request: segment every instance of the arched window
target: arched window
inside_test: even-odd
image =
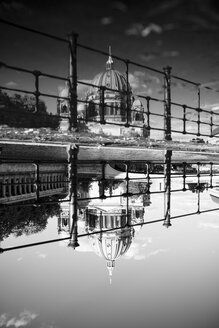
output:
[[[105,108],[106,108],[105,111],[106,116],[107,115],[111,115],[111,103],[107,102]]]
[[[114,115],[115,112],[114,103],[111,103],[110,106],[110,115]]]
[[[14,178],[12,178],[11,181],[11,195],[14,196],[15,196],[15,189]]]
[[[66,104],[65,104],[61,106],[61,114],[65,114],[68,113],[68,109]]]
[[[143,120],[143,116],[142,113],[138,112],[135,114],[135,121],[142,121]]]

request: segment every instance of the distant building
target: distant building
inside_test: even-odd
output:
[[[91,83],[94,86],[90,87],[85,97],[85,103],[78,106],[78,117],[85,121],[90,131],[96,133],[103,133],[107,135],[123,136],[127,135],[132,136],[140,136],[149,137],[150,131],[144,123],[145,119],[143,105],[139,99],[135,99],[132,93],[131,87],[125,76],[118,71],[114,69],[111,54],[109,54],[105,71],[96,75]],[[66,129],[66,121],[70,115],[69,108],[69,101],[64,99],[58,99],[57,113],[63,117],[61,124],[61,128]],[[59,96],[65,98],[69,96],[68,85],[61,91]],[[133,126],[128,127],[127,123]]]
[[[37,176],[37,164],[18,163],[20,164],[10,163],[3,163],[0,167],[0,204],[8,204],[17,203],[25,201],[37,201],[37,198],[49,197],[55,195],[64,195],[68,193],[67,174],[67,166],[64,164],[39,164],[39,176]]]

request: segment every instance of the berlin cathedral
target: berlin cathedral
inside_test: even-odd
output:
[[[91,83],[92,85],[88,90],[82,102],[78,101],[78,119],[86,123],[89,131],[97,134],[101,134],[117,136],[142,136],[144,131],[144,136],[149,136],[149,131],[144,123],[145,119],[144,107],[139,99],[135,99],[130,85],[124,75],[118,71],[114,69],[114,64],[110,52],[106,64],[105,71],[100,73],[95,76]],[[58,115],[62,116],[62,120],[60,126],[60,130],[68,129],[68,118],[70,115],[68,100],[62,100],[58,99],[57,110]],[[69,90],[67,85],[59,94],[60,97],[69,97]],[[128,114],[128,120],[132,127],[126,127],[127,116]],[[106,123],[101,124],[102,120]],[[130,110],[126,111],[128,107]]]
[[[83,224],[83,233],[87,233],[91,246],[96,254],[105,259],[111,282],[112,274],[117,259],[125,254],[129,249],[136,231],[141,228],[141,225],[144,221],[144,207],[151,205],[149,195],[141,195],[131,200],[131,203],[127,209],[127,198],[123,196],[101,199],[101,190],[100,185],[96,182],[92,182],[91,187],[86,195],[79,194],[81,198],[90,199],[88,203],[78,208],[77,216],[79,224]],[[102,134],[116,136],[143,136],[145,116],[143,105],[139,99],[135,99],[130,85],[123,74],[113,68],[115,66],[110,52],[106,64],[105,71],[96,75],[92,81],[83,101],[83,107],[78,100],[78,119],[86,122],[89,131],[98,134]],[[58,233],[63,236],[68,236],[71,229],[72,221],[72,206],[68,203],[62,203],[62,210],[58,219]],[[58,100],[57,113],[62,117],[60,128],[68,130],[68,118],[70,115],[68,100]],[[108,190],[109,196],[121,195],[125,192],[124,187],[122,184],[112,190]],[[68,98],[70,93],[67,85],[59,94],[60,97]],[[128,120],[131,126],[126,128],[127,116],[129,115]],[[104,118],[105,124],[100,124]],[[149,135],[149,130],[147,130],[147,138]],[[127,109],[131,109],[127,115]],[[138,224],[133,228],[132,224]]]

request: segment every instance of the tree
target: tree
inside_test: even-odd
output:
[[[47,111],[46,104],[41,100],[39,100],[38,109],[36,107],[36,103],[35,98],[27,95],[22,96],[19,94],[14,94],[13,96],[9,96],[6,92],[5,94],[0,88],[0,124],[5,124],[11,127],[24,128],[36,128],[45,127],[55,129],[59,127],[60,117],[50,115]]]
[[[36,207],[32,205],[28,206],[24,206],[22,203],[16,206],[5,206],[0,209],[0,240],[7,238],[11,234],[17,237],[25,234],[28,235],[37,233],[44,230],[46,228],[49,217],[58,216],[60,212],[60,207],[59,203],[55,203],[51,204],[42,204]]]

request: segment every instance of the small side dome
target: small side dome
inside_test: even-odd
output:
[[[68,98],[69,96],[69,86],[67,82],[66,81],[65,86],[64,85],[60,91],[59,92],[59,96],[62,97],[66,98],[64,97]]]
[[[134,100],[133,105],[132,104],[133,109],[138,110],[142,110],[143,109],[143,105],[141,101],[139,99],[135,99],[137,100]]]

